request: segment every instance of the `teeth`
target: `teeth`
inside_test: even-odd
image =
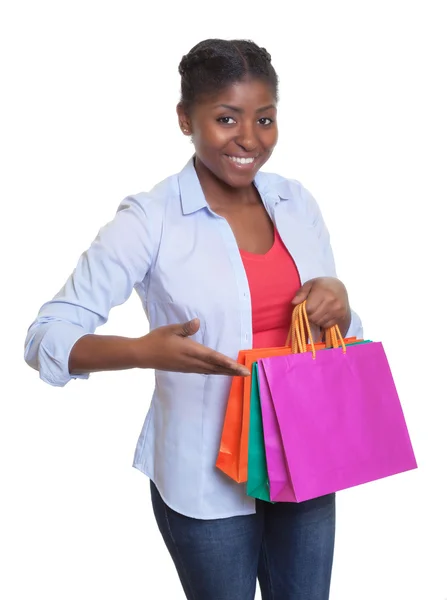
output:
[[[240,164],[251,164],[254,162],[254,158],[242,158],[229,156],[229,159],[234,162]]]

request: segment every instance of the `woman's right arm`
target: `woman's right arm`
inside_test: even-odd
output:
[[[160,327],[140,338],[129,338],[114,336],[87,335],[83,337],[74,345],[69,358],[69,371],[73,374],[89,373],[96,371],[119,370],[133,368],[149,368],[187,373],[216,374],[232,376],[236,375],[249,376],[249,371],[235,361],[188,338],[198,332],[200,324],[198,318],[186,323]]]
[[[140,194],[125,199],[120,205],[114,219],[102,229],[88,250],[83,253],[75,270],[59,293],[42,307],[37,318],[28,330],[25,346],[25,360],[33,368],[38,370],[42,379],[51,385],[63,386],[73,378],[87,378],[89,373],[96,371],[126,369],[135,367],[190,372],[218,372],[224,374],[240,374],[241,367],[234,361],[200,345],[175,331],[184,331],[185,324],[162,327],[138,339],[95,335],[96,328],[106,322],[111,308],[125,302],[130,296],[135,285],[144,282],[152,262],[153,243],[146,211],[147,194]],[[215,371],[206,371],[210,365]]]

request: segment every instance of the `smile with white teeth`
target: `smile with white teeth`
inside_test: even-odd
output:
[[[251,164],[253,163],[255,159],[253,157],[249,158],[242,158],[230,156],[228,156],[229,159],[234,162],[238,164]]]

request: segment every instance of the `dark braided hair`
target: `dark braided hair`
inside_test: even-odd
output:
[[[278,78],[276,72],[271,63],[271,56],[266,50],[249,40],[237,40],[207,39],[197,44],[182,58],[178,69],[181,76],[181,103],[186,111],[192,107],[194,103],[202,97],[211,93],[217,93],[232,84],[247,78],[260,79],[269,84],[276,101],[278,97]]]

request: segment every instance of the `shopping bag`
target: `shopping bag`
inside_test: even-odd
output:
[[[247,482],[248,454],[248,432],[250,401],[250,394],[252,377],[234,376],[232,382],[229,394],[218,455],[215,466],[238,483]],[[236,361],[250,369],[256,358],[287,354],[291,352],[291,347],[272,348],[240,351]]]
[[[248,441],[248,458],[247,495],[251,497],[266,501],[270,501],[269,483],[267,469],[263,427],[259,393],[258,370],[256,361],[252,366],[252,377],[250,405],[250,419]]]
[[[264,435],[264,450],[269,492],[269,497],[272,501],[279,502],[296,502],[297,500],[289,471],[281,434],[267,379],[263,367],[263,362],[261,359],[257,365],[257,373],[259,385],[259,391],[262,419],[262,428]],[[369,343],[362,339],[361,341],[351,341],[348,345]],[[250,462],[249,464],[249,478],[250,476]],[[250,495],[247,487],[247,494]]]
[[[262,374],[265,376],[278,424],[290,481],[297,501],[306,500],[418,468],[401,405],[384,349],[380,341],[346,346],[341,339],[340,347],[328,349],[324,352],[311,351],[259,360],[261,408],[263,404]],[[271,498],[275,500],[267,449],[267,427],[263,419],[267,464],[269,472]],[[312,344],[304,302],[301,306],[301,317],[307,324],[309,337]]]
[[[248,443],[250,419],[250,412],[252,385],[253,375],[252,368],[254,363],[260,358],[264,358],[274,356],[284,356],[291,353],[292,347],[284,347],[261,349],[254,349],[245,352],[245,366],[251,372],[251,376],[244,379],[243,386],[242,413],[242,418],[240,440],[238,465],[239,463],[238,482],[246,482],[248,475]],[[319,344],[318,347],[324,348],[325,344]]]
[[[240,441],[242,428],[242,417],[244,378],[240,376],[233,376],[228,398],[218,454],[216,462],[216,467],[237,482],[239,478]],[[238,364],[245,364],[245,351],[240,351],[237,358]]]
[[[268,476],[269,493],[269,497],[272,501],[279,502],[296,502],[297,500],[294,489],[288,470],[288,466],[283,444],[279,425],[269,388],[268,382],[265,374],[262,359],[258,364],[258,371],[259,391],[264,439],[264,448],[266,459],[266,464]]]

